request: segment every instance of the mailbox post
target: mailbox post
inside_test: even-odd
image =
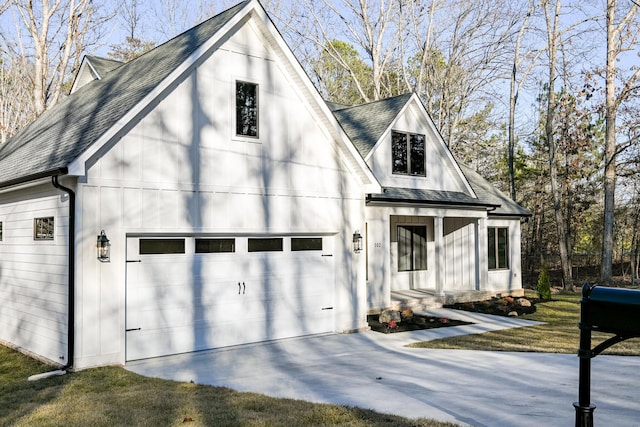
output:
[[[576,427],[593,427],[593,413],[596,407],[590,403],[591,360],[603,351],[615,344],[633,337],[640,337],[640,290],[592,286],[585,284],[582,289],[581,310],[579,327],[580,331],[580,340],[578,354],[580,359],[579,374],[579,391],[578,402],[573,404],[576,411]],[[591,349],[591,339],[592,331],[596,331],[614,334],[615,335]]]

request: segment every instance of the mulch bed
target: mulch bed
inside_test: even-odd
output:
[[[418,330],[454,326],[458,326],[471,324],[472,323],[452,319],[418,315],[414,314],[412,317],[403,319],[395,324],[384,323],[380,323],[378,319],[378,315],[367,315],[367,321],[370,327],[374,331],[384,333],[393,333]]]
[[[503,316],[507,316],[515,312],[519,316],[536,312],[536,304],[540,300],[532,298],[525,298],[530,302],[530,306],[523,306],[517,301],[521,298],[505,297],[503,298],[494,298],[484,301],[480,301],[459,303],[443,306],[446,308],[456,309],[466,311]]]

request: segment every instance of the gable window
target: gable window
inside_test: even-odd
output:
[[[392,170],[393,174],[399,174],[421,176],[426,176],[425,157],[425,136],[420,134],[416,134],[392,131]]]
[[[427,269],[427,226],[418,226],[398,225],[397,230],[398,256],[398,271],[415,271]]]
[[[508,229],[507,227],[488,227],[488,266],[490,270],[505,269],[509,269],[509,252]]]
[[[237,81],[236,84],[236,134],[240,136],[258,137],[258,85],[252,83]]]
[[[42,217],[40,218],[34,218],[34,240],[54,240],[54,217]]]

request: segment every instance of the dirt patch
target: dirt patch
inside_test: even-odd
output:
[[[367,321],[370,327],[374,331],[384,333],[393,333],[420,330],[444,327],[467,325],[472,323],[441,317],[436,317],[421,315],[412,314],[404,314],[400,316],[400,321],[392,320],[385,322],[380,322],[380,315],[367,315]]]
[[[502,298],[494,298],[484,301],[457,303],[444,306],[448,308],[480,313],[503,316],[515,317],[536,312],[536,303],[540,300],[531,298],[521,298],[506,297]]]

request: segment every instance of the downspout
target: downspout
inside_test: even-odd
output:
[[[27,380],[33,381],[59,375],[63,375],[73,368],[74,356],[74,347],[75,343],[74,334],[75,311],[74,307],[75,301],[75,192],[71,189],[60,184],[58,180],[59,175],[52,175],[52,185],[56,188],[65,192],[69,195],[69,214],[68,249],[68,328],[67,333],[68,337],[67,348],[67,363],[58,370],[30,376]]]
[[[73,366],[74,357],[75,333],[74,323],[75,321],[75,232],[75,192],[71,189],[60,184],[58,180],[58,174],[52,177],[53,186],[65,192],[69,195],[69,208],[68,255],[68,321],[68,335],[67,364],[60,369],[65,371],[70,370]]]

